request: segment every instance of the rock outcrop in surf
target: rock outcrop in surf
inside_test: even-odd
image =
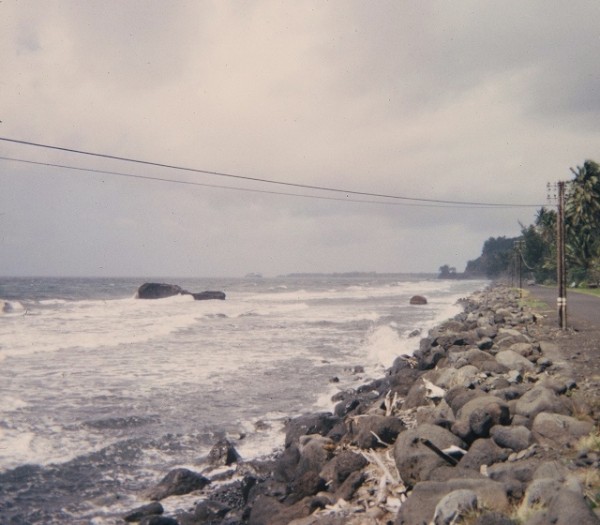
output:
[[[427,300],[424,296],[420,295],[415,295],[413,296],[412,296],[409,302],[412,305],[424,305],[429,304]]]
[[[177,285],[162,283],[155,283],[149,282],[141,285],[138,289],[136,294],[136,298],[143,299],[158,299],[170,297],[178,295],[192,295],[195,300],[223,300],[226,298],[226,294],[221,291],[206,291],[194,293],[186,290]]]

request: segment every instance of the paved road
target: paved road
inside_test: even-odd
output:
[[[592,326],[596,328],[600,327],[600,297],[569,291],[567,293],[567,325],[580,330],[588,328]],[[549,307],[557,312],[556,317],[558,326],[558,317],[557,304],[556,300],[558,296],[557,288],[550,286],[533,286],[526,289],[533,297],[546,303]]]

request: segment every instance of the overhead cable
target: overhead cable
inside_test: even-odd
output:
[[[48,149],[83,155],[151,166],[182,171],[216,176],[263,183],[314,190],[340,193],[370,197],[385,198],[397,200],[466,206],[479,206],[505,208],[525,207],[523,208],[540,207],[540,204],[520,204],[473,202],[410,197],[341,189],[337,188],[280,181],[262,178],[238,175],[215,171],[181,166],[120,156],[45,144],[38,143],[4,137],[0,137],[0,141],[35,147]]]
[[[393,206],[422,207],[445,208],[460,208],[464,210],[465,206],[455,205],[402,202],[347,198],[287,192],[282,192],[240,187],[210,184],[197,182],[135,174],[66,165],[62,164],[50,163],[17,158],[12,157],[0,156],[0,160],[50,167],[107,175],[169,183],[204,187],[227,190],[274,195],[288,196],[335,201],[357,203]],[[468,206],[468,208],[491,208],[486,205],[480,205],[478,206]],[[496,205],[492,209],[501,209]]]

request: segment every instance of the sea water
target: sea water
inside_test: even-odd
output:
[[[374,377],[380,377],[398,355],[412,353],[429,328],[461,311],[457,300],[486,285],[483,281],[440,280],[423,276],[363,274],[355,275],[300,275],[272,278],[158,280],[177,284],[190,291],[221,290],[227,293],[227,300],[195,301],[188,295],[155,300],[136,299],[133,294],[145,279],[0,278],[0,512],[1,523],[114,523],[118,514],[146,502],[142,492],[157,483],[171,468],[182,467],[201,470],[203,458],[219,438],[228,437],[245,460],[267,454],[282,445],[285,419],[307,412],[334,408],[330,398],[336,391],[356,387]],[[408,299],[416,293],[427,297],[428,305],[411,306]],[[162,503],[168,508],[179,503],[170,498]]]

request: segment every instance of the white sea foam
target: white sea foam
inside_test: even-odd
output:
[[[193,301],[183,297],[165,299],[161,304],[130,299],[107,301],[85,301],[53,303],[54,308],[40,308],[30,311],[31,315],[24,315],[0,326],[0,357],[23,355],[42,352],[52,352],[72,348],[92,348],[137,343],[167,336],[175,331],[193,325],[199,313]]]
[[[414,340],[403,339],[399,336],[398,331],[388,325],[384,325],[377,328],[371,333],[365,346],[365,352],[367,356],[367,363],[374,364],[387,368],[391,366],[395,358],[400,355],[405,354],[411,355],[415,348],[410,348],[414,344]]]
[[[0,398],[0,413],[9,412],[14,411],[27,406],[28,404],[27,402],[20,398],[15,397],[10,395],[5,395]]]
[[[0,316],[22,315],[26,308],[20,302],[16,301],[7,301],[0,298]]]

